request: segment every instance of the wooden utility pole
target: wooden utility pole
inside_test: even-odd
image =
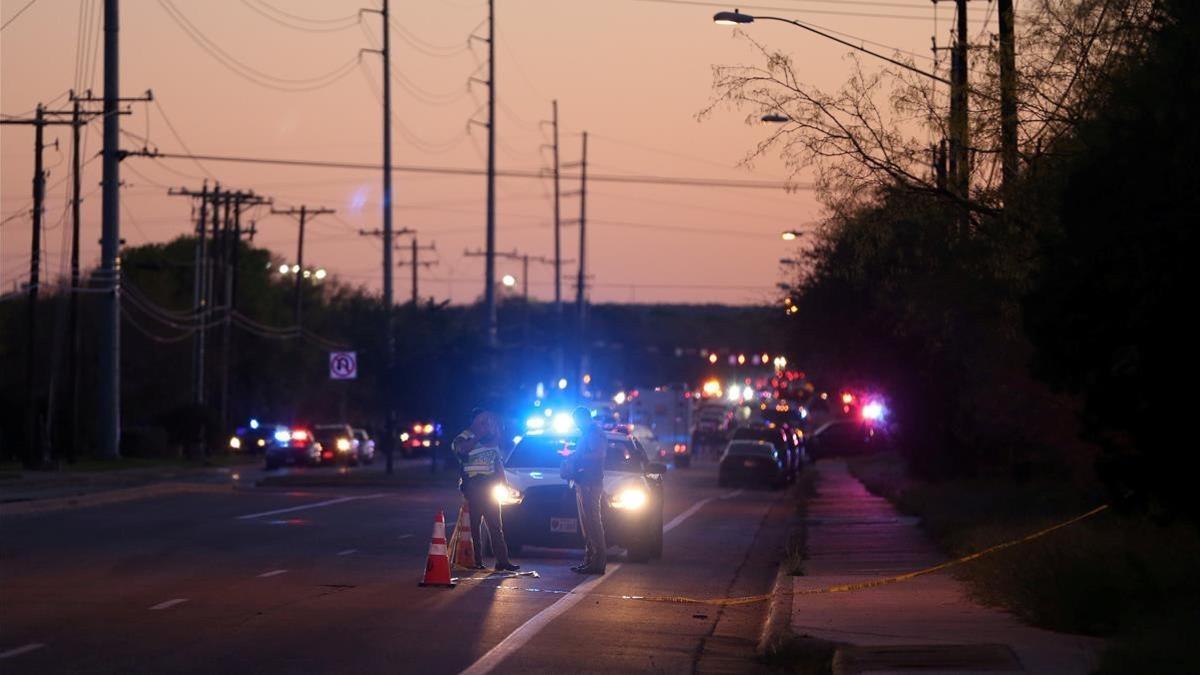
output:
[[[969,166],[968,68],[968,56],[969,52],[967,20],[967,0],[955,0],[957,24],[954,47],[952,51],[951,70],[950,151],[950,174],[954,192],[961,200],[969,198],[970,171]]]
[[[1002,188],[1006,208],[1011,197],[1018,171],[1018,122],[1016,90],[1015,39],[1013,0],[997,0],[999,32],[1000,107],[1001,121],[1002,179]]]
[[[417,308],[419,301],[419,290],[418,286],[419,280],[418,270],[422,267],[429,268],[437,265],[439,261],[421,261],[419,258],[419,251],[436,251],[436,243],[424,246],[420,246],[415,232],[410,231],[413,236],[410,245],[411,257],[409,262],[401,262],[397,265],[401,267],[411,266],[411,302],[414,309]]]
[[[304,245],[306,221],[309,216],[316,216],[336,213],[336,210],[323,207],[310,208],[306,205],[302,205],[298,208],[293,207],[288,209],[279,210],[272,208],[271,213],[281,215],[298,216],[298,234],[296,260],[298,268],[295,279],[293,299],[293,307],[294,322],[297,328],[302,326],[302,283],[304,276]]]
[[[583,377],[587,370],[588,357],[586,344],[587,340],[586,291],[586,207],[587,185],[587,145],[588,135],[585,130],[582,134],[582,149],[580,165],[581,173],[580,206],[579,229],[580,227],[577,292],[578,334],[579,364],[578,381],[581,395],[584,387]]]

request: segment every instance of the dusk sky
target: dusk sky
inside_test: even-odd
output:
[[[711,97],[712,64],[759,63],[749,43],[710,21],[719,4],[628,0],[498,0],[496,22],[498,168],[535,171],[550,166],[548,126],[552,98],[559,101],[563,163],[579,160],[580,131],[588,130],[590,172],[772,181],[790,178],[775,157],[756,162],[753,171],[736,165],[768,129],[744,123],[745,113],[726,111],[700,122],[694,118]],[[135,96],[151,88],[156,100],[122,119],[125,149],[138,149],[144,136],[161,151],[275,158],[380,163],[381,153],[380,58],[357,50],[379,46],[380,19],[343,0],[124,0],[121,19],[122,95]],[[779,259],[795,252],[778,234],[820,219],[820,207],[811,191],[592,183],[588,187],[588,244],[593,302],[766,302],[780,279]],[[345,282],[380,288],[380,243],[356,232],[381,227],[379,172],[128,158],[123,164],[122,234],[128,245],[162,242],[193,230],[189,200],[167,196],[167,186],[199,188],[205,178],[274,198],[278,207],[306,205],[338,209],[312,222],[306,242],[306,266],[326,268]],[[485,36],[487,4],[478,0],[392,2],[394,161],[397,165],[483,168],[487,130],[467,122],[485,116],[486,87],[466,85],[477,64],[485,77],[486,44],[466,46],[472,29]],[[29,114],[39,101],[67,109],[66,89],[103,91],[99,1],[38,0],[0,33],[0,113]],[[422,296],[470,303],[482,293],[482,259],[462,255],[484,245],[485,178],[398,172],[395,178],[395,227],[417,229],[422,243],[436,242],[439,266],[422,270]],[[945,43],[952,9],[920,0],[855,1],[774,0],[744,11],[791,16],[871,41],[927,55],[932,33]],[[29,217],[13,215],[29,208],[33,129],[7,126],[0,144],[0,288],[7,292],[28,273]],[[497,248],[542,256],[553,255],[551,180],[500,178],[497,195]],[[781,23],[761,23],[745,28],[755,39],[793,54],[801,77],[826,89],[838,86],[848,73],[847,48]],[[48,130],[45,163],[49,167],[44,274],[66,271],[69,225],[65,222],[71,137],[66,126]],[[270,248],[282,261],[294,259],[295,221],[260,210],[243,219],[257,221],[255,244]],[[82,261],[90,268],[98,260],[100,161],[86,165]],[[552,267],[531,267],[531,295],[553,299]],[[564,258],[577,258],[578,228],[564,227]],[[28,0],[3,0],[0,20],[9,21]],[[408,269],[396,270],[396,297],[409,296]],[[85,159],[100,148],[99,121],[88,133]],[[578,197],[562,199],[563,219],[578,218]],[[497,274],[520,274],[520,263],[499,260]],[[989,3],[978,4],[973,27],[982,28]],[[576,181],[563,181],[565,193],[578,190]],[[573,282],[564,281],[564,295],[573,297]],[[307,91],[279,90],[326,84]]]

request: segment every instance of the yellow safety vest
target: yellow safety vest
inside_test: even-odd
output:
[[[479,446],[470,451],[463,465],[464,472],[469,477],[474,477],[492,475],[495,471],[496,463],[499,457],[499,446],[490,446]]]

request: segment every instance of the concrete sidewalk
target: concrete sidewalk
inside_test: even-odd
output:
[[[967,597],[964,585],[943,571],[909,581],[849,593],[800,595],[807,590],[913,571],[938,563],[946,559],[920,529],[917,519],[901,516],[887,500],[870,494],[840,460],[818,461],[818,495],[810,500],[807,513],[809,558],[804,577],[795,577],[791,627],[795,633],[843,644],[834,660],[835,673],[928,672],[932,673],[1023,672],[1085,675],[1095,669],[1103,642],[1099,639],[1056,633],[1027,626],[1006,612],[980,606]]]

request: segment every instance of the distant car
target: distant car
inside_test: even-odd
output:
[[[320,456],[320,464],[330,464],[357,465],[360,460],[356,439],[350,426],[342,423],[317,424],[312,428],[317,441],[322,446]]]
[[[273,437],[275,442],[268,445],[264,455],[265,468],[269,470],[285,466],[314,466],[321,462],[322,445],[317,441],[311,430],[305,427],[280,428],[275,431]]]
[[[768,423],[741,427],[734,431],[731,440],[753,440],[770,442],[779,452],[785,463],[786,478],[790,481],[802,470],[803,458],[803,449],[801,445],[799,433],[791,428]]]
[[[442,425],[431,421],[417,421],[400,434],[400,446],[401,452],[406,458],[410,458],[420,453],[430,454],[435,453],[441,444],[442,430]]]
[[[583,541],[574,491],[560,473],[562,460],[574,452],[577,440],[573,435],[532,434],[524,437],[512,450],[505,463],[508,486],[497,488],[496,498],[502,505],[506,539],[511,553],[526,545],[568,548],[583,547]],[[603,486],[602,514],[607,542],[624,547],[631,562],[644,562],[662,555],[663,527],[663,498],[662,477],[666,467],[660,462],[649,461],[644,452],[627,434],[607,432],[605,436],[607,444]]]
[[[268,447],[276,443],[275,435],[277,431],[286,430],[283,425],[266,423],[261,423],[256,420],[252,420],[247,426],[238,428],[228,441],[229,449],[235,453],[252,454],[265,453]]]
[[[376,444],[365,429],[355,428],[352,431],[357,447],[360,463],[369,464],[373,463],[376,453]]]
[[[773,489],[781,487],[787,483],[788,472],[785,458],[771,442],[763,440],[733,440],[726,447],[719,462],[718,485],[724,487],[735,485],[765,486]]]

